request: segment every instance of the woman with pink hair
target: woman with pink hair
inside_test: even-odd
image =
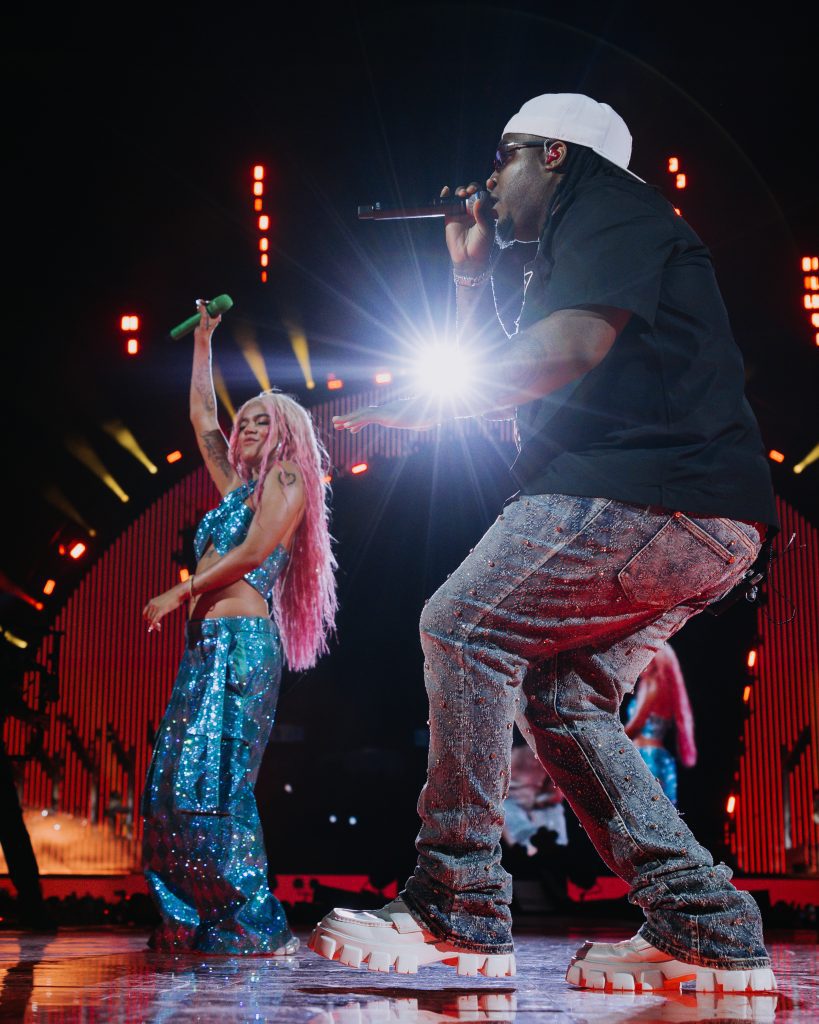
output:
[[[638,679],[636,694],[629,705],[626,732],[671,802],[677,803],[677,780],[676,759],[666,745],[667,735],[674,728],[677,757],[684,767],[693,767],[697,759],[693,715],[680,664],[672,647],[666,642],[657,652],[654,658]]]
[[[266,852],[253,790],[274,719],[283,661],[294,671],[308,670],[325,651],[336,613],[335,564],[328,527],[326,474],[329,460],[307,412],[291,397],[269,390],[246,402],[238,412],[228,441],[219,428],[211,369],[211,336],[221,318],[211,318],[200,300],[200,322],[195,332],[189,409],[201,453],[223,500],[200,521],[194,543],[198,565],[190,578],[149,601],[143,612],[149,631],[161,630],[163,616],[186,603],[189,608],[185,652],[166,713],[158,731],[143,797],[145,875],[162,920],[149,941],[152,949],[222,954],[292,954],[298,947],[280,905],[268,888]]]

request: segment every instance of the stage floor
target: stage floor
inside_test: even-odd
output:
[[[54,936],[0,930],[0,1017],[1,1021],[101,1024],[128,1022],[294,1022],[309,1024],[428,1024],[451,1021],[514,1021],[518,1024],[624,1022],[776,1021],[786,1024],[819,1020],[819,950],[814,933],[771,933],[768,938],[782,992],[777,997],[700,995],[688,991],[641,995],[601,993],[571,989],[563,979],[569,955],[586,938],[624,939],[629,933],[620,927],[549,921],[538,932],[528,931],[516,936],[518,974],[514,979],[496,980],[459,978],[452,969],[435,965],[412,976],[356,971],[322,959],[305,949],[291,959],[153,955],[145,950],[146,933],[127,929],[94,930],[62,929]]]

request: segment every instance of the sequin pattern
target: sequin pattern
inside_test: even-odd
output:
[[[201,559],[210,541],[221,556],[244,541],[253,516],[253,509],[246,504],[247,498],[254,493],[256,483],[255,479],[226,494],[218,506],[207,513],[200,522],[194,538],[194,548],[197,560]],[[275,582],[288,561],[288,552],[279,544],[261,565],[247,573],[244,577],[266,600],[270,600]]]
[[[756,557],[760,542],[755,528],[723,519],[701,519],[594,498],[540,494],[509,503],[471,553],[428,602],[420,620],[430,710],[428,779],[419,800],[418,864],[402,895],[414,913],[435,935],[483,953],[511,953],[511,879],[500,863],[503,803],[508,794],[514,721],[570,804],[605,863],[630,884],[629,899],[646,913],[642,933],[654,946],[681,959],[711,967],[752,968],[769,966],[758,907],[751,896],[730,885],[731,872],[699,845],[627,737],[619,716],[621,702],[661,645],[694,614],[729,590]]]
[[[153,949],[183,949],[230,954],[274,952],[292,938],[283,909],[268,889],[266,853],[254,793],[261,758],[273,724],[282,668],[281,641],[274,621],[261,617],[198,619],[187,624],[186,648],[167,710],[158,731],[143,796],[145,876],[163,921],[150,940]]]

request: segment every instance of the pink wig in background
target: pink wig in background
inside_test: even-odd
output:
[[[665,643],[658,650],[653,660],[642,674],[642,678],[651,679],[655,682],[658,694],[658,713],[665,717],[673,717],[675,725],[677,753],[681,764],[686,767],[692,767],[697,762],[697,751],[694,733],[694,723],[693,714],[681,667],[675,652],[669,643]]]
[[[268,475],[274,467],[286,461],[295,463],[302,475],[305,504],[303,516],[292,542],[289,566],[276,582],[272,598],[273,614],[280,630],[285,657],[290,670],[301,671],[313,667],[320,656],[328,652],[327,639],[334,629],[337,606],[335,577],[336,561],[332,552],[327,501],[328,488],[325,479],[329,469],[329,456],[315,430],[309,414],[294,398],[271,389],[251,399],[238,410],[229,441],[229,461],[244,483],[252,478],[251,468],[243,463],[239,450],[239,424],[244,411],[251,402],[263,405],[270,416],[270,429],[262,453],[261,467],[253,498],[254,508],[258,508]]]

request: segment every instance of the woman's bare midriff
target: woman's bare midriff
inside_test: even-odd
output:
[[[269,613],[267,602],[246,580],[241,579],[224,587],[208,591],[196,596],[190,605],[189,617],[192,621],[207,618],[236,617],[240,616],[255,617],[267,617]],[[196,568],[196,575],[209,568],[221,557],[212,545],[204,553]]]

